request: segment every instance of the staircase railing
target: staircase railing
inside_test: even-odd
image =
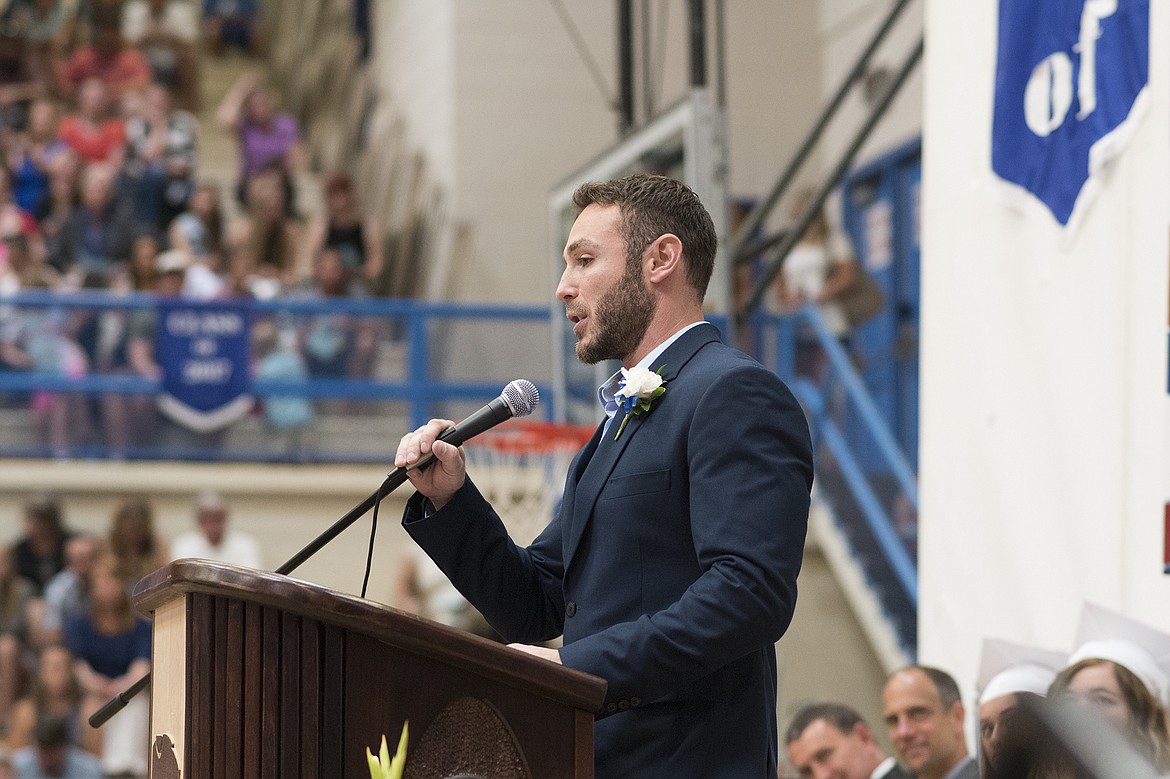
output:
[[[913,555],[916,546],[918,491],[914,472],[853,364],[852,356],[826,325],[816,306],[810,304],[787,316],[756,314],[751,320],[758,333],[767,334],[771,361],[805,408],[814,438],[818,492],[830,505],[835,520],[849,540],[853,553],[909,656],[913,656],[916,643],[917,573]]]

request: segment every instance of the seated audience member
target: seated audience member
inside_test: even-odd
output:
[[[162,250],[160,239],[156,233],[148,229],[137,234],[132,243],[129,264],[126,269],[126,276],[122,281],[128,291],[137,292],[151,292],[156,288],[158,277],[158,258]]]
[[[115,170],[111,165],[94,163],[86,167],[82,173],[81,202],[71,213],[62,227],[55,246],[56,256],[50,256],[50,263],[60,272],[69,277],[82,278],[91,273],[108,279],[114,265],[127,260],[136,230],[131,214],[114,199]]]
[[[985,639],[983,643],[977,691],[978,698],[979,750],[980,774],[985,777],[992,771],[1001,738],[1001,723],[1029,696],[1043,698],[1064,660],[1063,653],[992,639]]]
[[[65,567],[65,544],[72,534],[65,529],[59,502],[54,497],[42,496],[26,502],[23,510],[24,534],[12,547],[17,573],[34,584],[34,596],[41,597],[48,581]]]
[[[1060,713],[1065,724],[1070,724],[1069,717],[1079,713],[1074,711],[1057,712],[1055,707],[1044,698],[1030,693],[1020,693],[1018,705],[1003,712],[997,727],[995,758],[990,761],[982,760],[981,779],[1097,779],[1096,775],[1086,770],[1069,748],[1079,749],[1083,744],[1063,741],[1052,732],[1053,714]],[[1081,726],[1094,723],[1081,722]]]
[[[82,719],[82,690],[74,670],[74,657],[67,647],[60,644],[49,644],[41,650],[29,694],[17,702],[14,708],[9,738],[10,746],[17,749],[32,745],[36,723],[45,717],[57,717],[67,721],[71,744],[96,754],[100,747],[97,731],[89,727]]]
[[[187,209],[172,220],[168,230],[171,248],[185,252],[193,260],[185,277],[183,295],[195,300],[208,300],[217,298],[225,293],[227,285],[222,260],[223,219],[218,186],[213,183],[205,182],[196,185],[188,201]]]
[[[92,372],[102,375],[134,375],[130,354],[130,334],[135,320],[152,313],[145,309],[108,308],[88,311],[78,331],[77,341],[86,352]],[[97,416],[110,458],[123,458],[131,447],[148,445],[150,441],[139,435],[141,428],[136,422],[149,418],[153,410],[153,398],[145,393],[106,392],[96,399]],[[108,288],[112,295],[124,296],[134,292],[151,292],[156,286],[159,239],[153,232],[146,230],[138,234],[133,241],[128,265],[112,265]]]
[[[11,550],[0,548],[0,726],[7,722],[24,676],[22,660],[29,636],[29,611],[33,596],[33,584],[18,574],[13,563]]]
[[[247,203],[247,185],[249,180],[263,171],[274,170],[280,174],[282,188],[285,192],[285,205],[291,210],[293,198],[291,187],[292,178],[304,168],[304,155],[298,123],[291,115],[277,112],[277,98],[274,92],[262,86],[256,73],[244,72],[229,90],[217,110],[217,121],[222,127],[235,133],[238,137],[241,162],[241,171],[237,189],[237,198],[243,203]]]
[[[303,339],[302,349],[310,376],[322,378],[368,378],[371,372],[376,342],[375,324],[371,318],[339,312],[316,314],[309,319]],[[320,252],[315,263],[313,284],[305,294],[310,297],[322,299],[348,297],[350,293],[350,276],[338,250],[327,248]]]
[[[26,4],[27,34],[30,64],[37,79],[44,84],[54,84],[58,70],[63,66],[67,53],[75,34],[76,22],[75,11],[66,0],[33,0]]]
[[[363,214],[349,177],[335,173],[325,181],[325,211],[309,225],[307,240],[310,256],[317,256],[324,249],[329,248],[338,251],[348,272],[354,281],[363,285],[365,291],[373,291],[380,282],[383,266],[380,229],[377,220]]]
[[[142,496],[127,497],[119,503],[113,513],[107,545],[115,560],[117,576],[127,583],[128,592],[142,578],[165,564],[169,559],[167,544],[155,531],[153,509],[148,499]]]
[[[63,642],[74,654],[76,672],[85,694],[83,714],[87,718],[112,697],[125,691],[150,669],[151,645],[151,623],[135,613],[125,582],[117,576],[117,562],[112,554],[105,554],[94,563],[89,578],[90,607],[86,614],[67,622]],[[143,736],[148,731],[149,709],[147,695],[138,695],[117,715],[101,727],[101,754],[103,770],[110,774],[127,773],[145,776],[147,767],[147,740]]]
[[[88,370],[86,356],[73,335],[73,312],[63,307],[51,305],[32,305],[7,308],[0,312],[0,360],[7,370],[31,371],[51,376],[72,379],[84,377]],[[51,456],[59,458],[70,456],[73,446],[87,438],[90,423],[85,395],[77,392],[38,390],[32,394],[32,404],[42,441]],[[47,285],[45,280],[55,274],[46,272],[38,279],[25,279],[32,282],[19,288],[33,290]]]
[[[1170,661],[1170,636],[1109,609],[1086,603],[1083,609],[1077,639],[1078,648],[1070,655],[1067,666],[1058,673],[1049,690],[1049,697],[1058,702],[1073,700],[1091,709],[1117,731],[1160,773],[1170,773],[1170,716],[1167,711],[1167,697],[1170,692],[1170,674],[1164,664]]]
[[[952,677],[944,671],[929,666],[913,665],[895,672],[888,679],[883,691],[883,710],[888,733],[900,762],[919,779],[978,779],[978,764],[969,756],[964,731],[965,712],[958,686]]]
[[[27,38],[27,21],[23,15],[12,10],[11,5],[0,17],[0,128],[8,132],[22,130],[27,123],[29,106],[34,99],[44,96],[46,82],[38,79]]]
[[[54,161],[70,147],[58,134],[59,122],[58,109],[51,100],[39,99],[30,104],[28,125],[21,131],[8,135],[7,158],[12,180],[13,198],[18,206],[35,216],[43,216],[47,211],[50,199],[51,172]]]
[[[20,237],[24,239],[35,260],[42,259],[45,252],[44,245],[34,216],[16,203],[13,196],[11,175],[8,170],[0,165],[0,238]]]
[[[184,107],[196,109],[198,101],[198,61],[197,50],[199,31],[196,5],[190,0],[129,0],[122,6],[122,31],[124,40],[140,50],[150,65],[154,82],[174,92]]]
[[[228,528],[228,513],[226,502],[218,492],[207,490],[198,495],[195,502],[195,517],[198,529],[184,533],[175,538],[171,548],[173,559],[196,558],[253,568],[262,568],[259,545],[253,537]]]
[[[252,340],[253,377],[258,380],[289,381],[299,382],[310,378],[304,360],[299,350],[295,331],[287,329],[279,331],[271,321],[261,321],[253,325]],[[260,397],[265,421],[271,432],[280,435],[287,435],[286,445],[298,449],[301,443],[300,436],[315,417],[312,402],[309,398],[292,395],[265,394]]]
[[[198,127],[194,116],[185,111],[171,109],[169,96],[163,86],[151,85],[143,94],[141,114],[126,121],[127,148],[124,178],[137,223],[161,231],[185,208],[192,189],[196,158]]]
[[[499,641],[500,637],[490,627],[484,618],[463,596],[442,571],[418,545],[407,545],[399,562],[398,573],[394,581],[390,602],[394,607],[416,614],[437,622]]]
[[[886,756],[876,741],[870,727],[855,710],[842,704],[822,703],[804,707],[792,718],[785,737],[790,765],[805,779],[910,779],[910,775],[900,768],[894,758]]]
[[[290,288],[309,274],[304,271],[304,227],[298,219],[289,216],[279,170],[269,169],[248,179],[245,215],[232,223],[224,240],[231,259],[230,275],[240,279],[232,285],[241,286],[257,299],[268,299]]]
[[[68,621],[83,614],[89,607],[88,579],[94,560],[103,549],[101,540],[90,535],[80,535],[67,540],[65,549],[66,568],[49,580],[44,592],[43,607],[36,630],[38,646],[46,646],[61,641],[63,628]]]
[[[123,161],[126,138],[124,121],[120,117],[111,116],[108,96],[105,85],[95,77],[83,81],[79,89],[76,112],[67,114],[59,121],[58,134],[62,141],[75,151],[83,163],[107,162],[119,169]]]
[[[260,0],[202,0],[204,37],[213,54],[219,55],[226,44],[238,47],[250,56],[259,56],[264,52],[263,39],[259,23]]]
[[[151,72],[149,64],[140,52],[132,46],[127,46],[122,36],[120,14],[116,5],[109,8],[95,9],[90,45],[78,49],[71,55],[62,68],[59,86],[65,95],[73,95],[81,84],[88,79],[96,78],[104,84],[112,103],[119,101],[125,92],[145,88],[151,82]]]
[[[18,779],[46,779],[50,777],[60,777],[64,779],[103,779],[102,766],[96,757],[70,744],[68,721],[58,717],[46,717],[38,721],[35,730],[34,744],[15,751],[12,760]]]
[[[62,153],[53,157],[49,167],[49,181],[48,200],[43,203],[41,209],[34,214],[38,219],[45,244],[47,257],[54,258],[62,254],[61,242],[64,236],[64,227],[80,202],[79,193],[79,184],[81,168],[80,158],[74,151],[66,146]]]
[[[24,290],[55,288],[60,282],[60,276],[44,262],[44,254],[37,254],[32,251],[25,236],[0,236],[0,295],[12,295]],[[16,316],[15,309],[0,313],[0,331],[7,327]],[[29,367],[10,364],[0,348],[0,365],[8,369]],[[4,340],[8,337],[1,331],[0,340]]]

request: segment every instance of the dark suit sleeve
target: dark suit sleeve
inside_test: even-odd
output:
[[[499,517],[468,477],[463,487],[442,509],[427,516],[427,500],[417,493],[409,500],[403,522],[405,529],[434,561],[467,600],[476,605],[490,624],[508,641],[536,644],[561,635],[564,616],[564,601],[561,584],[563,578],[559,518],[555,519],[527,549],[514,545]]]
[[[670,606],[578,639],[560,650],[564,664],[605,678],[609,683],[607,700],[634,699],[649,702],[678,693],[722,668],[776,642],[790,624],[796,600],[796,581],[802,561],[812,482],[812,458],[807,423],[798,403],[776,376],[755,364],[732,368],[700,390],[689,421],[685,462],[689,507],[689,523],[699,575]]]

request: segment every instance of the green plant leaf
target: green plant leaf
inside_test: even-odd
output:
[[[368,746],[366,750],[368,765],[370,772],[371,779],[384,779],[382,770],[378,758],[374,756]]]
[[[401,779],[404,771],[407,753],[408,729],[408,719],[404,724],[396,752],[394,757],[386,773],[386,779]]]
[[[379,758],[382,774],[381,779],[389,779],[390,773],[391,759],[388,751],[388,747],[385,735],[383,733],[379,753]]]

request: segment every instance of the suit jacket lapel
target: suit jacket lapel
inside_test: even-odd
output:
[[[591,456],[583,456],[578,463],[578,472],[573,475],[577,481],[570,514],[570,522],[564,552],[566,570],[579,545],[601,492],[624,452],[634,438],[649,413],[662,413],[656,406],[650,412],[630,418],[620,436],[614,440],[622,421],[622,412],[618,412],[608,430],[599,438],[597,433],[587,446],[595,448]],[[655,402],[657,407],[669,399],[669,384],[679,373],[684,365],[705,345],[719,338],[718,330],[711,325],[701,325],[688,331],[669,347],[656,362],[663,366],[662,375],[667,387],[666,393]]]

